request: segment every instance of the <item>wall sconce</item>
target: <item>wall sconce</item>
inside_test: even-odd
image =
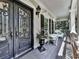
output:
[[[40,6],[38,5],[36,9],[36,15],[38,15],[38,17],[41,10]]]

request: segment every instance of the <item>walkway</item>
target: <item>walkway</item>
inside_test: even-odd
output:
[[[38,49],[36,49],[32,51],[20,58],[18,59],[58,59],[57,56],[59,50],[62,42],[62,39],[59,39],[58,42],[57,47],[54,43],[54,45],[50,44],[45,44],[44,46],[46,49],[46,51],[40,53]]]

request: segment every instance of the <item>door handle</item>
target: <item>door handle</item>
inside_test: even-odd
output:
[[[18,32],[16,30],[15,35],[18,36]]]
[[[11,31],[10,33],[10,37],[12,38],[13,37],[13,33]]]

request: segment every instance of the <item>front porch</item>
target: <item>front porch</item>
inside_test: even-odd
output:
[[[59,58],[58,54],[62,43],[63,39],[58,39],[57,46],[55,45],[57,44],[50,44],[48,43],[44,45],[44,46],[46,50],[42,52],[40,52],[37,48],[28,53],[23,56],[19,57],[19,59],[59,59]]]
[[[77,7],[79,9],[77,6],[77,0],[50,0],[52,1],[46,0],[0,0],[0,59],[32,59],[79,59],[79,16],[78,18],[79,11],[77,11]],[[43,43],[40,43],[40,41],[44,43],[43,47],[45,48],[45,51],[40,52],[38,48]],[[60,31],[57,34],[56,30]],[[50,44],[51,39],[52,41]],[[39,37],[36,36],[40,35],[39,36]],[[54,38],[55,36],[55,40]],[[51,37],[53,38],[50,38]],[[42,40],[43,39],[45,40]]]

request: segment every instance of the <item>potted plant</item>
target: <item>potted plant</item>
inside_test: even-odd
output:
[[[40,46],[38,48],[41,52],[45,50],[45,48],[43,46],[45,42],[45,38],[46,38],[42,32],[39,32],[37,35],[37,39],[39,39],[39,42]]]

